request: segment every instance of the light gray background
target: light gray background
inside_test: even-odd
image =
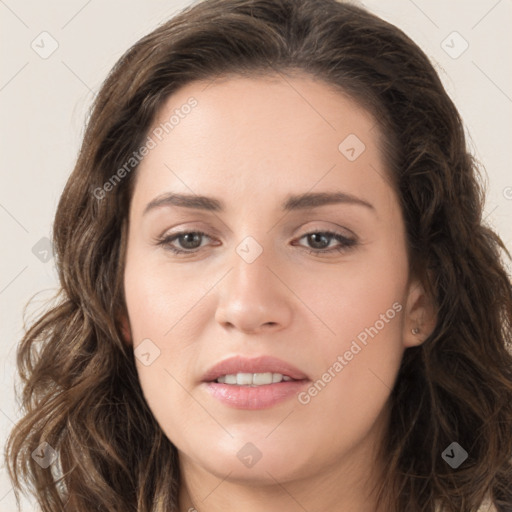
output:
[[[0,47],[2,52],[0,83],[1,134],[0,234],[2,242],[2,260],[0,275],[0,369],[0,439],[3,446],[8,432],[19,415],[14,394],[15,348],[23,332],[23,307],[31,296],[43,290],[28,311],[29,320],[43,304],[42,300],[51,295],[57,284],[53,257],[45,262],[43,237],[50,237],[53,218],[58,199],[67,178],[73,167],[83,132],[87,110],[107,73],[124,51],[141,37],[191,2],[186,0],[137,0],[128,2],[119,0],[24,1],[0,0]],[[448,92],[459,109],[465,122],[471,149],[485,168],[487,186],[486,219],[498,232],[512,252],[512,175],[510,167],[512,108],[512,76],[509,51],[512,46],[512,0],[364,0],[363,4],[373,12],[401,28],[419,44],[434,63]],[[0,511],[7,512],[15,511],[14,496],[2,462],[0,469]],[[59,46],[47,59],[39,54],[51,49],[52,38]],[[34,510],[34,506],[26,505],[22,510]],[[52,36],[40,36],[45,30]]]

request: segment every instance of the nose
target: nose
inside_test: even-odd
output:
[[[292,302],[294,295],[286,285],[286,278],[275,263],[270,265],[264,251],[254,262],[249,263],[242,258],[235,254],[230,272],[218,285],[219,298],[215,316],[217,322],[227,329],[236,329],[245,333],[256,333],[276,331],[286,328],[290,323],[293,315]]]

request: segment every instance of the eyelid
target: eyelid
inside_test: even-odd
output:
[[[216,237],[218,238],[222,236],[217,229],[209,225],[208,227],[203,228],[194,223],[190,226],[187,222],[185,225],[181,224],[167,229],[159,236],[156,239],[166,238],[174,235],[193,232],[202,232],[211,238]],[[346,238],[352,237],[356,239],[359,239],[355,232],[345,226],[331,222],[329,224],[336,226],[334,228],[314,225],[299,235],[294,235],[301,237],[311,233],[322,232],[337,231],[341,230],[344,231],[338,234],[348,237]],[[293,229],[294,234],[298,229]],[[317,221],[309,221],[312,222],[319,222]],[[301,229],[302,231],[303,226],[302,224]]]
[[[299,236],[295,237],[293,246],[301,247],[305,251],[310,254],[321,257],[329,257],[334,253],[343,254],[360,245],[359,238],[350,230],[346,228],[352,235],[347,235],[337,230],[316,228],[311,228]],[[177,231],[169,233],[164,232],[164,234],[154,240],[155,245],[162,246],[166,250],[172,253],[177,257],[193,256],[201,252],[205,246],[201,244],[199,247],[191,249],[183,249],[172,245],[177,239],[188,234],[200,235],[201,239],[207,238],[213,240],[215,239],[206,232],[206,230],[196,229],[192,228],[183,228]],[[300,243],[301,240],[313,234],[321,234],[325,235],[330,239],[327,247],[317,249],[308,247]],[[329,247],[332,241],[336,241],[339,243],[333,247]],[[219,245],[218,243],[213,245]]]

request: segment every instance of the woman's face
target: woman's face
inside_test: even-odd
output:
[[[398,200],[389,183],[377,142],[379,134],[374,119],[356,104],[323,83],[306,77],[278,78],[234,78],[189,84],[170,97],[150,130],[146,154],[139,167],[129,215],[129,231],[124,282],[129,323],[125,327],[126,339],[134,345],[139,377],[147,403],[165,433],[178,449],[184,469],[231,479],[281,483],[339,469],[374,467],[373,454],[387,419],[388,401],[405,347],[420,343],[423,336],[411,334],[411,329],[421,324],[423,292],[418,283],[409,279],[404,226]],[[249,359],[215,372],[209,372],[215,365],[234,357]],[[210,382],[219,374],[227,374],[226,383]]]

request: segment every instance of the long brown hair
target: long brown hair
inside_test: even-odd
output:
[[[115,65],[94,101],[79,156],[57,206],[53,236],[61,289],[56,302],[29,327],[18,349],[18,367],[23,382],[22,399],[26,412],[11,433],[6,451],[9,472],[17,488],[31,485],[43,511],[176,512],[180,482],[177,452],[154,419],[141,393],[132,351],[122,340],[119,319],[126,311],[122,287],[127,220],[136,166],[106,192],[104,186],[142,144],[160,106],[177,88],[196,80],[212,80],[220,76],[306,73],[348,94],[375,116],[384,139],[383,149],[392,183],[398,193],[406,226],[411,268],[425,283],[439,311],[436,327],[424,344],[406,350],[391,398],[391,419],[382,450],[389,470],[379,492],[380,502],[395,511],[433,512],[437,504],[449,512],[475,512],[488,494],[499,511],[512,510],[512,286],[501,257],[510,256],[499,236],[482,221],[484,195],[477,163],[467,151],[462,121],[426,55],[398,28],[355,6],[331,0],[207,0],[186,9],[137,42]],[[441,453],[454,441],[467,450],[468,458],[455,470],[444,461]],[[58,459],[49,468],[42,468],[30,454],[46,442]]]

